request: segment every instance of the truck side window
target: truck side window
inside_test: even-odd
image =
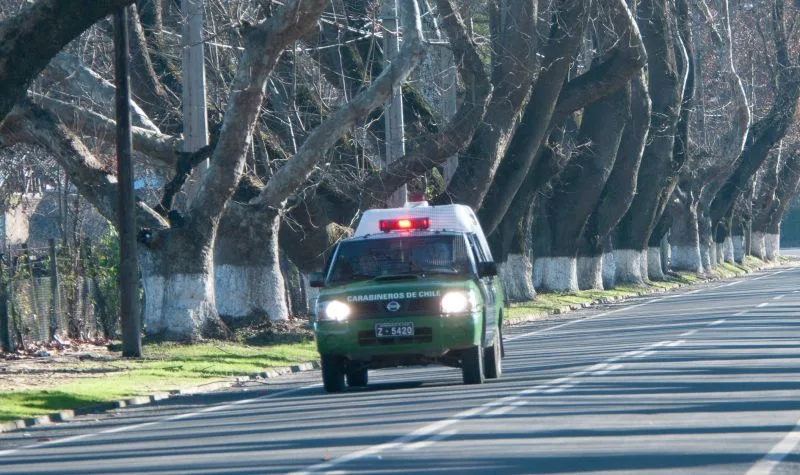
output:
[[[478,241],[477,237],[473,232],[468,235],[469,242],[475,259],[476,264],[481,262],[485,262],[488,260],[485,255]]]

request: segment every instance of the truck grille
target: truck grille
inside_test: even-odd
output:
[[[366,330],[358,332],[358,342],[360,346],[379,346],[399,344],[427,343],[432,341],[433,334],[432,327],[417,327],[415,330],[415,335],[411,337],[377,338],[374,330]]]
[[[350,303],[352,311],[352,315],[351,319],[367,319],[406,316],[440,315],[441,309],[440,305],[441,299],[437,297],[432,298],[410,299],[401,299],[396,301],[399,305],[398,310],[391,312],[386,307],[391,300],[382,301]]]

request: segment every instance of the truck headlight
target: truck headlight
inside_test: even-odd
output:
[[[447,293],[442,297],[441,304],[442,313],[449,314],[465,313],[476,309],[476,304],[473,294],[462,291],[452,291]]]
[[[338,300],[333,300],[324,304],[323,317],[328,320],[341,321],[339,322],[346,320],[350,316],[351,310],[350,306]]]

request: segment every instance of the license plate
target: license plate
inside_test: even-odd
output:
[[[381,338],[406,337],[414,336],[414,324],[410,322],[406,322],[402,323],[383,323],[375,325],[375,333],[376,337]]]

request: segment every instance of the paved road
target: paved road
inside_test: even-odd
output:
[[[238,474],[303,473],[460,473],[746,474],[751,475],[800,473],[800,370],[800,268],[789,268],[654,298],[637,299],[624,305],[567,314],[559,319],[517,327],[508,332],[504,378],[481,386],[462,386],[458,369],[422,368],[374,372],[370,388],[331,396],[323,393],[315,372],[212,395],[166,401],[162,404],[88,418],[60,426],[38,428],[0,436],[0,474],[189,473]]]

